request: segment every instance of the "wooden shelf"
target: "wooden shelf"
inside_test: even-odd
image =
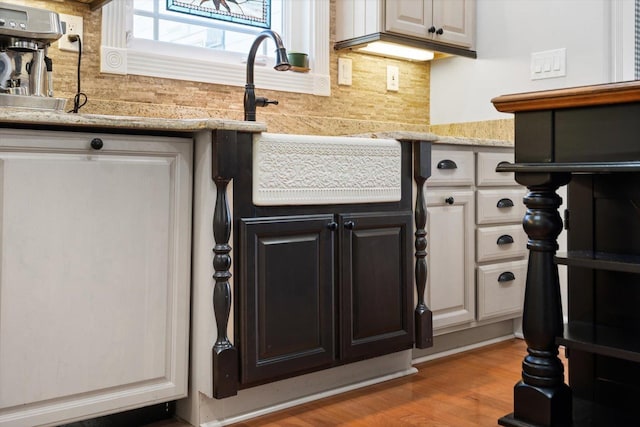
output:
[[[556,343],[569,348],[615,358],[636,362],[640,362],[640,342],[637,338],[639,334],[637,330],[630,331],[611,327],[594,325],[590,323],[582,322],[571,322],[564,325],[564,336],[556,338]]]
[[[640,101],[640,84],[637,80],[619,83],[595,85],[516,94],[503,95],[490,100],[498,111],[513,113],[521,111],[531,111],[583,107],[635,102]]]
[[[554,257],[557,264],[570,266],[632,273],[640,273],[640,256],[607,253],[605,252],[581,251],[572,251],[564,253],[559,253]]]

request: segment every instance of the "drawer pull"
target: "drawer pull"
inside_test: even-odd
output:
[[[510,244],[514,243],[514,240],[512,236],[508,235],[501,235],[497,240],[497,245],[501,245]]]
[[[443,160],[441,160],[437,165],[437,169],[457,169],[457,165],[454,161],[447,159]]]
[[[512,200],[508,198],[502,198],[504,199],[500,199],[497,203],[497,208],[504,208],[513,207],[514,205]]]
[[[353,230],[355,226],[355,222],[353,221],[348,221],[344,223],[344,227],[348,230]]]
[[[500,274],[499,278],[498,276],[498,281],[499,283],[511,281],[515,280],[515,275],[511,272],[507,271]]]
[[[98,138],[93,138],[90,143],[92,149],[93,148],[94,150],[98,150],[102,149],[104,144],[102,139]]]
[[[332,221],[327,224],[327,228],[331,231],[336,231],[338,228],[338,224],[334,221]]]
[[[449,205],[453,205],[455,202],[454,198],[451,196],[446,198],[445,199],[445,203]]]
[[[500,170],[499,169],[511,166],[511,163],[507,161],[501,161],[497,164],[496,168],[496,172],[503,172]]]

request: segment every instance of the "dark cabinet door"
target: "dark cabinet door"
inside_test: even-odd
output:
[[[370,214],[347,214],[339,216],[340,240],[340,266],[341,360],[348,360],[376,356],[410,348],[413,344],[413,327],[412,304],[413,300],[411,250],[412,212],[398,213],[391,212]]]
[[[241,369],[240,376],[242,385],[250,385],[286,377],[330,365],[335,360],[334,283],[334,238],[336,226],[333,215],[302,215],[296,216],[242,219],[240,226],[240,249],[239,308],[240,340]]]

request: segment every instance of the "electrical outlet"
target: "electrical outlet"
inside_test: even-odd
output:
[[[399,68],[395,66],[387,66],[387,91],[399,91]]]
[[[80,43],[77,41],[73,42],[69,40],[68,36],[72,34],[79,36],[82,41],[83,37],[83,18],[80,16],[76,16],[63,14],[59,14],[60,21],[64,23],[63,26],[65,28],[64,33],[58,41],[58,48],[63,51],[79,52]]]
[[[338,85],[345,85],[349,86],[352,85],[352,59],[343,57],[338,57]]]

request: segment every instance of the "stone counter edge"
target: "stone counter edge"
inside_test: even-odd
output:
[[[431,142],[437,144],[468,145],[477,146],[514,147],[513,141],[463,137],[443,136],[428,132],[389,131],[391,132],[381,132],[360,134],[351,136],[357,137],[380,138],[384,138],[400,140],[425,141]]]
[[[9,108],[0,109],[0,123],[30,125],[46,125],[57,126],[110,129],[162,131],[171,132],[195,132],[203,130],[214,130],[218,129],[254,132],[266,132],[266,124],[259,122],[250,122],[212,118],[192,119],[174,119],[103,115],[83,114],[76,114],[54,111],[46,111],[29,109]]]

